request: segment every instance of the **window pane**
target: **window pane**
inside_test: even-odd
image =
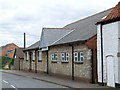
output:
[[[78,53],[78,61],[80,61],[80,53]]]
[[[82,57],[81,57],[81,61],[82,63],[84,58]]]
[[[77,59],[79,58],[75,57],[75,61],[77,61]]]
[[[84,59],[83,54],[83,52],[79,53],[81,54],[81,59],[80,57],[82,63]]]
[[[41,60],[42,60],[42,52],[38,51],[38,59]]]

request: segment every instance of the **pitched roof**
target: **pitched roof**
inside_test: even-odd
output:
[[[40,45],[41,48],[47,47],[51,45],[56,41],[58,40],[65,35],[70,32],[71,32],[71,29],[59,28],[43,28],[42,31],[41,38],[40,42],[41,40]]]
[[[15,54],[17,56],[19,56],[19,58],[24,58],[24,56],[23,49],[25,48],[17,48],[16,50],[15,48],[14,56],[15,58]]]
[[[39,48],[39,45],[40,41],[37,41],[37,42],[28,47],[29,48],[24,49],[24,51],[27,51],[37,49]]]
[[[103,23],[108,23],[118,21],[119,20],[120,22],[120,1],[111,11],[107,16],[107,17],[99,22],[97,22],[97,24],[101,23],[105,24]]]
[[[11,58],[13,57],[14,51],[17,47],[18,49],[18,46],[13,43],[11,43],[4,46],[1,46],[0,51],[0,56],[7,56]]]
[[[83,41],[87,40],[95,35],[96,35],[97,32],[95,22],[96,22],[105,16],[109,14],[108,13],[112,10],[111,9],[107,10],[97,14],[91,16],[78,21],[67,25],[63,28],[70,29],[75,29],[75,30],[65,36],[58,41],[53,44],[54,45],[60,44],[73,42],[78,41]]]

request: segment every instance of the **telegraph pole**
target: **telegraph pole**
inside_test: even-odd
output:
[[[26,33],[24,33],[24,50],[26,47]]]

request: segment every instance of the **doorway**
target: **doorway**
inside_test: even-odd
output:
[[[115,77],[114,72],[115,74],[114,63],[114,56],[113,55],[109,55],[105,58],[107,58],[107,86],[114,87],[115,87]]]

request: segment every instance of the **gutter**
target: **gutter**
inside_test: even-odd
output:
[[[48,51],[46,51],[47,57],[47,74],[49,74],[49,64],[48,55]]]
[[[101,64],[102,76],[102,81],[101,85],[104,86],[103,77],[104,79],[103,74],[103,38],[102,27],[102,23],[100,27],[101,39]]]
[[[23,52],[27,51],[38,50],[40,48],[38,47],[36,48],[28,49],[24,49]]]

